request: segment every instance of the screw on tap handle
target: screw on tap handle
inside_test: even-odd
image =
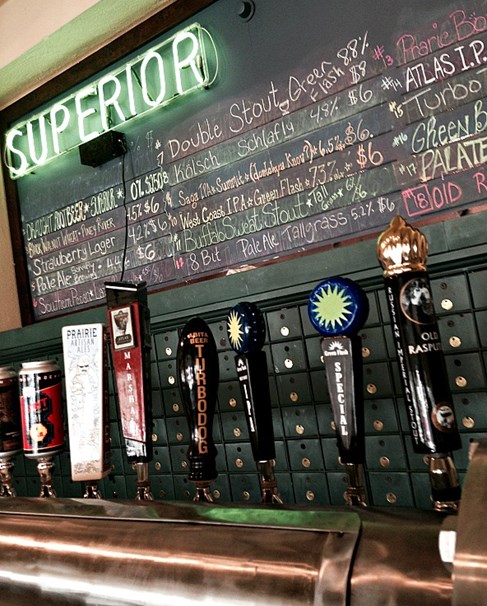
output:
[[[190,438],[190,443],[187,454],[190,466],[189,479],[194,482],[202,483],[214,480],[217,476],[215,460],[216,456],[216,449],[214,444],[212,430],[217,394],[219,375],[218,356],[215,342],[212,334],[207,324],[200,318],[193,318],[187,322],[182,331],[179,341],[177,353],[177,360],[180,392],[188,423]]]
[[[379,236],[377,244],[378,258],[384,269],[384,281],[395,347],[398,354],[399,368],[413,444],[415,452],[425,454],[445,453],[461,448],[461,440],[457,425],[435,310],[432,291],[426,264],[428,243],[421,231],[411,226],[401,216],[396,216],[385,231]]]
[[[338,447],[342,463],[358,464],[363,463],[365,458],[364,419],[362,388],[361,342],[357,334],[367,319],[369,308],[367,296],[361,288],[352,280],[341,277],[334,277],[321,281],[311,292],[308,302],[308,313],[311,323],[323,337],[321,344],[328,386],[336,429]]]
[[[231,346],[237,353],[235,360],[236,368],[244,403],[244,408],[254,460],[257,462],[275,459],[275,449],[266,356],[265,352],[261,349],[264,343],[266,327],[263,315],[257,306],[248,302],[240,302],[231,309],[227,317],[227,332]]]

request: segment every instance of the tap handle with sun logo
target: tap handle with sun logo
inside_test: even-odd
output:
[[[259,308],[254,304],[247,302],[240,302],[229,311],[227,318],[227,333],[231,346],[237,354],[235,358],[236,369],[241,391],[253,457],[259,469],[261,482],[262,496],[262,503],[283,503],[277,491],[277,485],[274,474],[275,454],[275,448],[266,355],[262,348],[265,341],[266,328],[264,316]]]
[[[311,292],[308,302],[308,315],[313,326],[322,335],[321,346],[336,432],[340,462],[345,466],[349,481],[346,498],[349,505],[365,505],[365,491],[362,478],[362,467],[365,460],[364,417],[361,347],[361,340],[357,333],[363,326],[368,316],[369,308],[367,296],[358,284],[349,279],[341,277],[333,277],[320,282]]]
[[[188,423],[190,443],[187,454],[190,468],[188,479],[196,485],[195,502],[214,502],[210,490],[210,483],[217,478],[216,461],[216,450],[213,438],[213,421],[216,404],[219,376],[219,363],[216,345],[212,334],[206,322],[200,318],[196,317],[188,321],[181,332],[177,352],[177,361],[180,392]]]

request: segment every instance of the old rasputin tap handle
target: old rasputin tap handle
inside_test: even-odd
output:
[[[180,392],[188,423],[190,442],[187,454],[190,468],[189,475],[189,480],[195,484],[197,489],[194,501],[213,501],[209,490],[210,482],[217,478],[216,463],[216,450],[213,439],[213,421],[216,404],[219,375],[219,364],[216,346],[213,336],[207,324],[200,318],[193,318],[187,322],[180,335],[177,353],[177,360]]]
[[[384,270],[384,281],[399,369],[414,452],[430,455],[430,470],[431,495],[435,511],[454,512],[458,509],[461,495],[461,489],[451,451],[461,448],[461,440],[457,425],[434,307],[426,261],[429,246],[424,235],[410,225],[400,216],[396,216],[379,238],[377,244],[377,256]]]
[[[369,310],[368,299],[363,290],[352,280],[341,277],[333,277],[320,282],[311,293],[308,302],[308,312],[310,320],[317,331],[322,335],[321,345],[337,438],[337,444],[341,463],[345,466],[349,481],[347,496],[348,503],[352,505],[365,505],[365,492],[362,479],[362,467],[365,460],[364,415],[361,346],[361,340],[357,333],[361,329],[367,318]]]
[[[275,447],[266,355],[262,349],[265,339],[266,326],[263,314],[257,306],[248,302],[240,302],[231,309],[227,317],[227,332],[230,343],[237,354],[235,358],[235,364],[241,390],[253,456],[258,466],[261,478],[262,496],[262,501],[269,503],[283,503],[277,492],[277,486],[273,470],[275,462]]]

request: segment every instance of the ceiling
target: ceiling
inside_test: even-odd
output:
[[[36,0],[33,6],[32,0],[0,0],[0,30],[3,44],[10,45],[9,49],[14,51],[14,57],[0,57],[0,110],[23,97],[61,72],[90,55],[131,27],[136,25],[177,0],[132,0],[128,2],[117,0],[87,0],[76,5],[87,9],[73,17],[73,0]],[[51,32],[54,23],[61,26]],[[35,11],[43,10],[42,15],[36,15]],[[29,48],[29,40],[35,41]],[[23,36],[22,40],[18,41],[18,36]]]

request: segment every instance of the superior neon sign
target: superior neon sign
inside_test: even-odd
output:
[[[216,77],[217,59],[215,46],[208,32],[198,24],[193,24],[158,45],[151,48],[118,69],[104,75],[96,81],[84,86],[74,93],[10,128],[5,135],[5,162],[11,177],[15,179],[32,172],[35,168],[84,143],[93,139],[135,117],[165,105],[195,90],[210,86]]]

